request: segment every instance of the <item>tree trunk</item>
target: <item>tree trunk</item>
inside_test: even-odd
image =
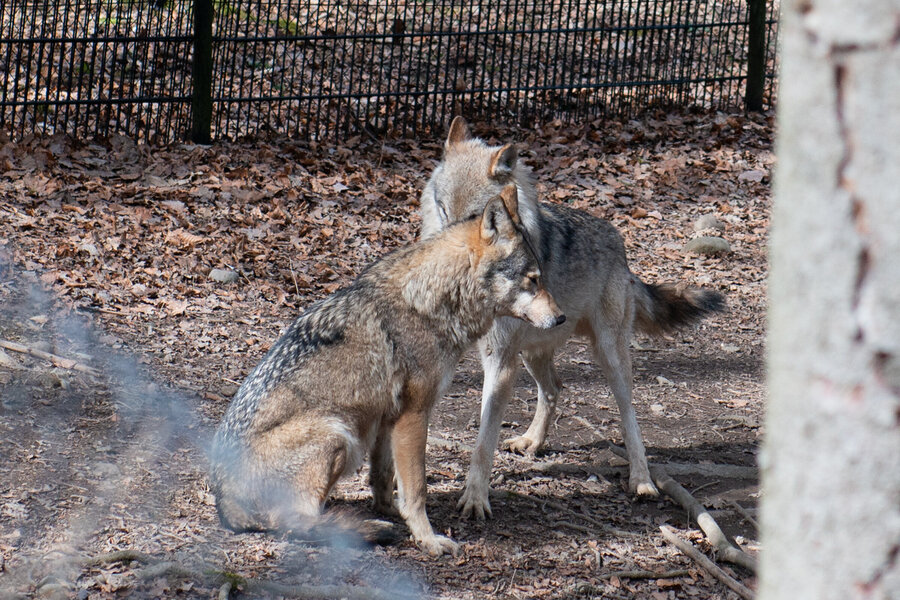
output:
[[[896,0],[785,0],[782,5],[782,70],[780,76],[778,161],[772,224],[768,367],[770,396],[763,456],[762,556],[759,598],[832,600],[900,598],[900,172],[900,3]]]

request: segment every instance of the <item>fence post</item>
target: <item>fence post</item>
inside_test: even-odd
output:
[[[192,131],[191,138],[194,143],[209,144],[211,140],[212,100],[212,42],[213,0],[193,0],[193,7],[194,18],[193,45],[192,90],[191,96],[192,116]]]
[[[748,0],[748,60],[745,105],[747,111],[762,111],[763,105],[763,95],[765,84],[766,59],[765,52],[766,28],[766,0]]]

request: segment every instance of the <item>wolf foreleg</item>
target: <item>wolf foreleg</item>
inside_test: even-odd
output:
[[[500,427],[511,395],[517,372],[518,357],[516,351],[510,351],[510,346],[498,349],[489,347],[488,342],[482,340],[479,345],[481,350],[484,373],[484,380],[481,413],[481,421],[476,445],[473,451],[465,489],[457,505],[465,518],[473,515],[478,519],[492,516],[489,499],[490,475],[495,450],[498,444]]]
[[[455,555],[458,551],[458,545],[448,537],[435,534],[426,513],[426,494],[427,490],[424,461],[428,422],[427,410],[411,410],[401,414],[394,425],[391,438],[396,472],[398,480],[399,510],[411,531],[413,537],[418,544],[432,555],[438,556],[446,552]]]

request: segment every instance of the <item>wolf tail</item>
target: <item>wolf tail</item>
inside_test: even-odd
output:
[[[355,540],[359,540],[369,545],[390,545],[398,543],[407,537],[401,527],[389,521],[378,519],[365,519],[352,510],[336,508],[331,508],[318,518],[318,522],[305,533],[301,531],[291,533],[291,537],[303,537],[310,534],[326,537],[326,544],[335,544],[334,539],[342,539],[351,543]]]
[[[646,284],[635,277],[636,295],[636,314],[635,321],[637,329],[652,335],[659,335],[683,326],[689,325],[702,319],[711,313],[724,310],[725,306],[724,297],[719,292],[692,287],[685,284]]]
[[[322,545],[357,545],[361,542],[366,545],[388,545],[397,543],[405,537],[398,526],[388,521],[373,519],[364,519],[349,510],[332,509],[315,517],[293,513],[289,510],[272,509],[265,511],[249,507],[248,503],[221,493],[221,488],[216,498],[216,505],[222,525],[236,533],[257,532],[266,532],[282,534],[294,539]]]

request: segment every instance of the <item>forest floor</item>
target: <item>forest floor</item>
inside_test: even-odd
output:
[[[288,592],[252,590],[238,578],[292,585],[348,585],[355,591],[453,599],[512,598],[737,598],[663,540],[658,527],[667,523],[706,552],[710,548],[683,509],[665,498],[637,501],[626,492],[623,461],[608,450],[607,439],[622,444],[616,405],[585,344],[574,339],[557,356],[565,391],[545,450],[534,458],[499,452],[493,469],[492,520],[464,521],[456,511],[477,430],[482,374],[476,352],[465,355],[448,395],[434,410],[427,458],[429,514],[434,527],[462,543],[458,557],[430,558],[408,541],[371,550],[308,545],[263,534],[234,534],[220,527],[206,481],[205,447],[240,382],[303,307],[351,281],[367,262],[416,238],[418,196],[441,153],[442,140],[371,142],[364,138],[333,145],[296,142],[148,148],[121,138],[86,145],[59,137],[0,145],[0,343],[0,361],[0,598],[214,598],[220,589],[211,579],[155,575],[139,560],[86,564],[83,558],[129,548],[198,572],[210,568],[228,573],[245,598]],[[520,137],[474,124],[474,132],[495,142],[517,141],[523,158],[534,170],[542,201],[563,202],[610,220],[623,234],[632,270],[647,282],[682,281],[723,291],[729,309],[694,328],[661,338],[635,337],[635,406],[652,462],[757,466],[763,407],[767,237],[773,155],[771,118],[717,113],[658,115],[627,122],[603,121],[577,126],[553,123]],[[760,550],[754,521],[759,492],[758,477],[677,476],[751,555]],[[713,213],[723,222],[732,253],[711,258],[682,252],[699,215]],[[533,412],[537,390],[522,373],[501,436],[524,432]],[[370,498],[364,472],[339,484],[333,503],[366,512]],[[613,574],[636,569],[685,573],[641,580]],[[235,270],[238,280],[225,284],[208,278],[212,269]],[[723,568],[752,589],[754,576],[738,567]],[[62,357],[50,361],[21,351],[14,344]]]

